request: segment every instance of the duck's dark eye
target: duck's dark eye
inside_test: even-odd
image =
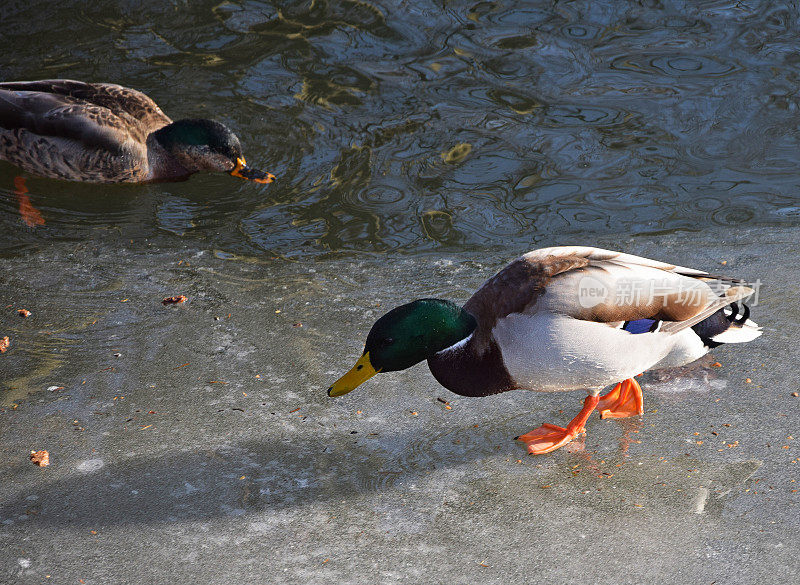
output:
[[[394,343],[394,339],[392,338],[385,338],[383,341],[383,345],[387,346],[392,344]]]

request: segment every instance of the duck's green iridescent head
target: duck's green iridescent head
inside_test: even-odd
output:
[[[374,324],[367,337],[363,354],[354,367],[328,389],[329,396],[340,396],[351,391],[377,373],[404,370],[465,338],[478,326],[474,317],[452,302],[436,299],[421,299],[398,307],[385,314]]]
[[[216,121],[204,119],[184,119],[171,123],[152,134],[160,144],[177,159],[182,166],[191,171],[210,171],[225,172],[237,177],[260,183],[269,183],[276,179],[274,175],[247,166],[238,137],[224,125]]]

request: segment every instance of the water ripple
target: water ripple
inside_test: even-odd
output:
[[[164,238],[194,239],[232,253],[275,254],[299,257],[346,250],[363,252],[457,250],[500,242],[525,248],[536,242],[578,237],[586,242],[593,234],[701,229],[703,225],[775,225],[795,223],[797,153],[800,136],[800,82],[796,74],[797,18],[784,6],[717,3],[658,9],[608,2],[545,6],[519,2],[391,3],[361,0],[318,0],[314,2],[202,2],[180,7],[102,1],[90,15],[52,4],[43,14],[18,1],[4,7],[7,41],[16,50],[0,60],[0,79],[64,76],[118,82],[146,91],[173,117],[204,116],[221,119],[239,134],[249,162],[279,176],[266,188],[221,177],[198,176],[186,183],[143,187],[81,186],[29,178],[30,203],[39,209],[47,224],[33,229],[20,221],[11,165],[0,164],[0,224],[5,254],[37,247],[54,238],[79,242],[101,237],[127,245]],[[41,51],[40,38],[48,38],[48,52]]]

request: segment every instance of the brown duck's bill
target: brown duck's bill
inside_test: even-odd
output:
[[[242,158],[237,158],[235,168],[229,173],[233,176],[263,184],[271,183],[276,177],[272,174],[248,167],[244,159]]]
[[[328,390],[328,395],[332,397],[340,396],[350,392],[380,371],[375,370],[370,361],[369,356],[369,352],[365,352],[352,369],[333,384]]]

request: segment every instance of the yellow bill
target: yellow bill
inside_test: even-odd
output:
[[[341,396],[348,393],[378,373],[371,364],[369,357],[369,352],[365,352],[357,362],[353,368],[333,384],[328,390],[328,395],[332,397]]]
[[[240,157],[236,159],[236,163],[234,169],[229,173],[233,176],[263,184],[272,182],[276,177],[270,173],[266,173],[262,171],[248,167],[244,158]]]

